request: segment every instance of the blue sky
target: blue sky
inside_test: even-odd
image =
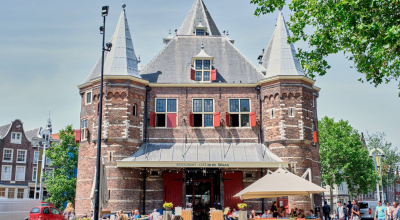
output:
[[[0,91],[1,95],[0,125],[4,125],[17,118],[23,120],[25,130],[45,125],[49,108],[55,132],[69,124],[79,129],[80,101],[77,85],[83,83],[101,54],[101,36],[98,31],[102,21],[100,14],[102,5],[110,5],[110,10],[106,26],[107,30],[106,39],[110,38],[115,29],[121,9],[121,1],[57,1],[49,0],[29,1],[14,0],[0,2]],[[362,84],[356,80],[363,75],[350,68],[351,63],[346,60],[342,54],[335,54],[328,59],[332,67],[324,77],[317,77],[316,85],[322,89],[318,101],[318,117],[326,116],[348,120],[352,126],[360,131],[373,133],[378,131],[387,132],[387,140],[400,147],[400,99],[397,95],[399,91],[397,82],[381,85],[377,88],[367,83]],[[162,39],[168,35],[168,30],[178,29],[192,6],[194,0],[171,0],[167,1],[155,0],[126,0],[126,12],[136,54],[141,56],[142,64],[146,65],[163,47]],[[277,12],[259,17],[253,15],[255,6],[250,4],[248,0],[204,0],[220,31],[229,30],[230,38],[234,39],[236,47],[251,61],[257,65],[256,58],[267,45],[275,27]],[[289,11],[286,6],[283,11],[285,18],[289,20]],[[306,49],[307,45],[299,43],[295,46]]]

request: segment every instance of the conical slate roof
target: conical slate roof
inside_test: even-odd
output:
[[[299,61],[296,57],[296,53],[295,48],[293,44],[288,44],[287,41],[290,35],[283,16],[281,11],[279,11],[279,15],[277,21],[275,30],[267,48],[263,55],[262,64],[266,70],[265,78],[281,75],[305,75],[302,69]]]
[[[221,36],[221,35],[217,27],[208,10],[203,1],[204,0],[195,0],[195,2],[192,7],[185,19],[183,23],[179,29],[177,33],[179,35],[194,35],[195,28],[199,25],[200,21],[202,26],[207,27],[207,31],[210,37],[211,36]]]
[[[141,78],[138,69],[138,64],[133,45],[126,16],[125,11],[125,4],[122,5],[123,8],[121,12],[119,20],[115,31],[111,39],[112,47],[111,52],[105,51],[104,66],[104,75],[119,75],[117,76],[129,75]],[[88,77],[85,82],[85,83],[90,81],[95,78],[100,77],[101,71],[101,56],[98,61]]]

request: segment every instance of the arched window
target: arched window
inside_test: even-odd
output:
[[[137,105],[135,104],[133,104],[132,113],[133,111],[133,116],[137,116]]]

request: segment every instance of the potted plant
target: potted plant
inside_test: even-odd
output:
[[[240,210],[241,211],[245,211],[247,207],[247,204],[245,203],[241,203],[237,204]]]
[[[174,204],[170,203],[165,202],[163,205],[163,207],[166,211],[170,211],[173,207],[173,205]]]

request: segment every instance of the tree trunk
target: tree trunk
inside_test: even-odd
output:
[[[331,210],[330,214],[333,214],[333,208],[334,210],[333,205],[333,189],[331,185],[330,190],[330,205],[331,209],[329,210]]]

